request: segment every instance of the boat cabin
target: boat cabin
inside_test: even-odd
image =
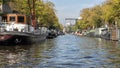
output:
[[[7,22],[9,24],[13,22],[18,24],[18,23],[22,24],[26,24],[26,16],[22,14],[6,14],[2,16],[2,20],[3,22]]]
[[[26,15],[20,14],[4,14],[6,15],[1,15],[0,27],[0,31],[15,31],[24,32],[28,32],[28,25],[26,21]],[[4,25],[4,29],[3,27]]]

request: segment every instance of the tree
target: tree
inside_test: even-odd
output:
[[[19,11],[17,12],[25,14],[29,16],[33,11],[34,9],[34,12],[36,19],[37,20],[39,25],[50,27],[50,26],[54,26],[56,28],[60,28],[60,23],[59,25],[58,19],[55,12],[54,5],[53,3],[49,1],[45,2],[41,0],[15,0],[13,3],[12,1],[13,5],[12,3],[12,7],[15,11]]]
[[[120,20],[120,0],[111,0],[112,4],[113,16],[114,24],[117,24],[117,26],[120,26],[120,22],[119,24]]]
[[[83,28],[83,26],[80,26],[84,24],[85,25],[84,28],[88,28],[93,26],[98,27],[99,27],[105,24],[111,25],[115,25],[116,23],[114,22],[117,22],[117,26],[118,24],[120,27],[120,22],[119,24],[120,20],[120,0],[106,0],[106,3],[105,1],[102,5],[98,5],[96,6],[91,8],[87,8],[83,9],[80,15],[83,19],[77,22],[79,23],[76,25]]]

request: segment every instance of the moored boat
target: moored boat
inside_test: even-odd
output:
[[[2,15],[0,21],[0,42],[4,42],[7,43],[5,42],[10,43],[18,43],[16,44],[21,43],[29,43],[38,42],[42,40],[45,40],[47,35],[47,28],[45,27],[38,27],[34,28],[32,25],[28,25],[26,18],[26,16],[22,14],[4,14],[6,15]]]

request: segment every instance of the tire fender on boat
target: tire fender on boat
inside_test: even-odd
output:
[[[16,38],[15,41],[15,43],[21,43],[21,39],[20,38]]]

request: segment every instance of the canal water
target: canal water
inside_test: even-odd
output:
[[[98,38],[94,38],[82,37],[68,34],[66,35],[56,37],[58,38],[52,39],[48,39],[38,44],[30,45],[11,45],[6,46],[0,45],[0,68],[120,68],[120,43],[118,42],[105,40]]]

